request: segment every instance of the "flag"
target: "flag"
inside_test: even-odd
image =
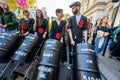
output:
[[[20,13],[20,8],[17,8],[15,12],[15,13],[17,17]]]
[[[28,4],[27,4],[26,0],[18,0],[16,3],[17,6],[21,8],[28,8]]]

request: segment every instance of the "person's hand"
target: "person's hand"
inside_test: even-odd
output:
[[[35,32],[34,35],[37,36],[37,32]]]
[[[109,32],[105,32],[104,35],[104,36],[108,36],[109,34]]]
[[[90,37],[90,40],[93,41],[93,37]]]
[[[20,31],[16,31],[15,34],[18,34],[19,32]]]
[[[6,25],[1,26],[4,28],[5,28],[8,26]]]
[[[2,26],[4,25],[0,24],[0,28],[4,27]]]
[[[86,40],[84,43],[88,43]]]
[[[44,35],[43,33],[43,39],[47,38],[46,37],[45,33]]]
[[[63,38],[62,39],[61,37],[60,42],[63,43]]]
[[[71,42],[71,45],[75,46],[73,45],[75,45],[75,41],[73,39]]]
[[[26,36],[30,33],[28,32],[27,32],[22,35],[25,36]]]

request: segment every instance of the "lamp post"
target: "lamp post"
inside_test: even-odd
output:
[[[120,4],[120,0],[112,0],[112,2],[118,2],[118,4],[119,5],[115,6],[112,17],[113,19],[112,20],[111,27],[113,28],[116,17],[119,9]]]
[[[118,3],[117,7],[116,5],[113,12],[112,19],[111,27],[113,28],[115,21],[119,8],[120,4],[120,0],[112,0],[112,2],[118,2]],[[102,56],[104,56],[106,51],[109,40],[109,38],[108,38],[105,48],[103,52]]]

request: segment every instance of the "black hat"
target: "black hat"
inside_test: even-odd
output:
[[[59,8],[57,9],[56,10],[56,14],[61,12],[62,11],[64,10]]]
[[[74,2],[70,5],[70,9],[72,6],[80,6],[80,2],[78,1]]]

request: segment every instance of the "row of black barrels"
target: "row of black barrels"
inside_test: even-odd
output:
[[[38,51],[40,47],[41,43],[41,41],[39,37],[34,35],[35,34],[30,34],[26,37],[21,36],[19,33],[15,33],[15,31],[11,31],[13,32],[3,33],[2,37],[1,35],[0,38],[0,63],[2,64],[6,63],[8,64],[4,66],[3,70],[0,69],[1,70],[0,73],[0,79],[5,80],[3,79],[8,80],[9,80],[9,78],[11,76],[15,69],[17,69],[18,65],[25,63],[26,65],[26,63],[30,63],[35,59],[33,59]],[[12,80],[14,79],[10,79],[11,80]]]
[[[32,78],[34,80],[58,80],[59,67],[60,63],[60,52],[62,44],[58,41],[56,40],[50,39],[46,41],[42,50],[40,54],[40,57],[33,75]],[[94,52],[93,48],[92,46],[87,44],[81,43],[76,46],[75,54],[73,54],[73,79],[76,80],[101,80],[99,71],[96,58]],[[34,36],[33,35],[29,35],[19,48],[15,53],[15,54],[12,58],[13,60],[22,61],[31,61],[37,50],[37,48],[40,46],[37,44],[40,44],[39,38],[34,38]],[[2,57],[0,57],[1,60],[5,60],[8,59],[8,53],[11,52],[11,48],[10,48],[2,47],[4,48],[0,48],[0,54],[2,54]],[[14,50],[13,45],[17,44],[17,42],[13,42],[18,40],[18,44],[20,44],[19,42],[20,38],[14,39],[10,37],[10,39],[8,38],[5,39],[8,40],[6,44],[10,44],[9,46],[13,46],[12,47]],[[4,51],[5,51],[7,52],[1,53]],[[16,34],[13,35],[16,36]],[[8,47],[8,45],[6,46]],[[9,50],[7,51],[5,50]],[[7,57],[6,55],[7,53]]]
[[[18,35],[20,34],[15,34],[15,31],[10,31],[12,32],[5,33],[0,36],[0,62],[8,62],[13,54],[16,49],[17,51],[17,49],[20,45],[22,41],[22,38]]]
[[[46,41],[42,49],[39,61],[38,60],[38,64],[35,71],[34,70],[34,75],[32,76],[32,80],[58,80],[59,69],[60,63],[60,52],[62,44],[58,41],[56,40],[50,39]],[[78,44],[77,43],[75,53],[73,55],[73,80],[101,80],[100,74],[96,58],[94,50],[92,46],[88,44],[82,43]],[[64,75],[64,72],[63,73]]]
[[[21,37],[19,33],[17,34],[15,34],[15,31],[11,31],[13,32],[5,33],[1,36],[0,37],[0,62],[6,62],[10,60],[11,58],[11,57],[15,60],[26,62],[30,62],[32,59],[32,58],[35,54],[39,47],[41,42],[39,38],[40,37],[38,37],[33,34],[28,35],[24,40],[24,38],[22,35]],[[14,53],[15,51],[15,55]]]

